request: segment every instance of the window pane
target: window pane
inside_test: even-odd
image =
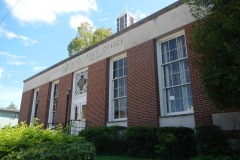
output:
[[[171,112],[175,112],[176,110],[175,104],[175,100],[171,100],[170,103],[169,111]]]
[[[113,70],[116,70],[118,67],[118,61],[115,61],[113,64]]]
[[[169,49],[168,48],[168,42],[164,42],[166,43],[162,43],[161,46],[162,60],[162,62],[164,65],[167,61],[168,63],[167,58],[167,54]]]
[[[183,58],[187,57],[186,48],[187,47],[182,47],[182,50]]]
[[[189,71],[186,71],[185,74],[185,81],[186,83],[190,83],[190,78]]]
[[[114,98],[117,98],[118,96],[118,88],[114,89]]]
[[[128,75],[127,74],[127,69],[125,65],[124,70],[124,76]]]
[[[86,105],[82,105],[82,119],[85,119],[86,117]]]
[[[120,110],[116,109],[114,111],[114,119],[118,119],[119,117],[119,111]]]
[[[169,41],[169,49],[170,51],[177,48],[176,43],[176,39],[173,39]]]
[[[183,46],[185,46],[185,39],[184,35],[181,36],[177,38],[178,47]]]
[[[123,66],[123,59],[120,59],[119,62],[119,66],[117,67],[122,68]]]
[[[124,96],[127,96],[127,85],[125,85],[124,90]]]
[[[177,99],[182,99],[183,98],[182,93],[182,87],[176,87],[175,89],[174,87],[175,97]]]
[[[114,79],[118,77],[118,70],[114,70],[113,75],[113,79]]]
[[[178,72],[177,74],[173,74],[172,76],[173,82],[173,86],[181,84],[180,78],[180,74]]]
[[[193,106],[192,101],[192,97],[191,97],[189,98],[188,99],[188,105],[189,107]]]
[[[120,114],[119,115],[120,117],[118,118],[126,118],[126,108],[120,108],[120,113],[119,111]]]
[[[115,100],[114,101],[114,109],[118,109],[119,108],[118,105],[118,99],[117,99]]]
[[[127,66],[127,57],[125,57],[124,60],[124,66]]]
[[[123,68],[120,68],[119,71],[119,77],[122,77],[123,75]]]
[[[166,57],[166,54],[163,53],[162,56],[162,63],[165,64],[165,63],[166,59],[165,61]]]
[[[190,85],[187,85],[186,87],[187,93],[187,97],[191,97],[192,94],[191,91]]]
[[[177,52],[176,48],[175,50],[170,51],[170,61],[174,61],[178,59]]]
[[[115,89],[118,88],[118,80],[114,80],[114,87]]]
[[[176,105],[176,110],[177,112],[182,111],[184,111],[183,106],[183,99],[179,99],[175,101]]]
[[[52,125],[55,125],[55,112],[52,112]]]
[[[174,73],[179,73],[180,71],[180,69],[179,62],[175,63],[172,63],[171,66],[171,71],[172,75]]]
[[[120,87],[119,90],[119,97],[123,97],[125,95],[124,92],[125,87]]]
[[[124,82],[125,78],[121,78],[120,80],[119,78],[119,87],[123,87],[124,86]]]
[[[184,70],[189,70],[189,65],[187,60],[185,60],[183,61],[184,65]]]

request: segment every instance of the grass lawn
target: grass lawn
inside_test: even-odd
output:
[[[96,160],[149,160],[151,159],[137,158],[132,157],[120,156],[109,156],[101,155],[97,155],[95,159]]]

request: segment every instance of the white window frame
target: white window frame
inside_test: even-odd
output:
[[[34,93],[32,107],[31,116],[30,123],[33,123],[34,122],[34,118],[36,117],[34,117],[36,110],[36,105],[38,105],[39,99],[38,100],[39,96],[39,88],[38,88],[34,90]]]
[[[109,117],[109,122],[125,121],[127,120],[127,116],[126,118],[122,118],[114,119],[114,103],[113,105],[114,90],[113,75],[113,63],[118,60],[123,58],[127,57],[127,53],[123,53],[123,54],[116,56],[111,59],[110,59],[109,80],[109,115],[108,113]]]
[[[192,114],[194,113],[193,106],[191,110],[177,112],[167,113],[166,95],[165,87],[164,82],[164,68],[162,64],[161,46],[161,43],[163,43],[172,39],[179,37],[183,35],[185,36],[185,43],[187,46],[186,41],[186,36],[184,30],[177,32],[159,39],[156,43],[157,43],[157,55],[158,67],[159,85],[160,106],[161,116],[170,116],[179,115]],[[186,47],[187,57],[183,59],[188,59],[188,50],[186,45]],[[181,61],[181,59],[179,59],[175,61]],[[191,81],[190,84],[189,82],[190,86],[191,86]]]
[[[55,124],[52,124],[52,120],[53,116],[52,118],[53,106],[53,101],[54,103],[53,99],[54,97],[53,98],[54,94],[54,87],[57,83],[58,85],[58,89],[57,96],[59,93],[58,94],[59,90],[59,80],[52,82],[51,93],[50,105],[49,110],[49,114],[48,123],[50,128],[55,128],[56,127]]]

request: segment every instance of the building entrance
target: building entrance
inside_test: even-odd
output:
[[[83,70],[85,71],[81,71],[74,73],[73,86],[72,100],[71,115],[70,123],[71,127],[71,134],[77,134],[82,130],[86,128],[86,112],[87,88],[87,84],[88,74],[87,70]]]

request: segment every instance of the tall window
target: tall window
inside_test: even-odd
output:
[[[56,83],[53,83],[52,87],[51,102],[49,116],[49,120],[50,126],[54,127],[56,123],[56,111],[57,107],[58,91],[58,83],[54,82]]]
[[[34,91],[34,95],[32,108],[31,121],[32,122],[34,122],[34,118],[37,118],[37,112],[38,108],[39,98],[38,99],[39,95],[39,89],[35,89]]]
[[[117,20],[117,31],[120,31],[120,26],[119,17]]]
[[[163,83],[162,88],[163,92],[162,93],[164,101],[163,107],[164,106],[165,106],[165,110],[164,108],[165,113],[172,113],[192,111],[193,110],[192,101],[192,97],[190,83],[189,65],[188,61],[188,57],[186,48],[185,37],[186,36],[182,35],[175,38],[162,42],[160,45],[162,73],[162,77]]]
[[[112,67],[111,74],[111,83],[110,81],[111,89],[111,93],[110,98],[111,102],[110,103],[111,107],[110,109],[112,113],[112,115],[111,119],[113,120],[117,120],[126,119],[127,117],[127,82],[126,78],[127,76],[127,57],[120,57],[122,58],[113,61],[111,67]]]
[[[124,28],[128,27],[127,26],[127,14],[125,14],[124,18],[125,16],[124,21]]]

